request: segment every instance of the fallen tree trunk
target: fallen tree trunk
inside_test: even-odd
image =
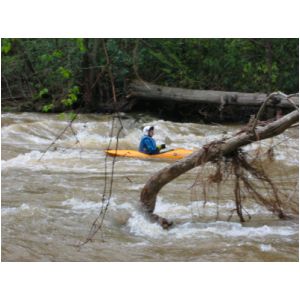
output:
[[[226,105],[243,106],[261,106],[265,101],[267,97],[267,94],[261,93],[249,93],[231,92],[208,90],[198,90],[168,87],[157,85],[142,81],[134,81],[130,84],[128,98],[133,98],[139,101],[146,100],[156,101],[165,100],[184,103],[191,103],[216,104],[220,106],[220,109]],[[268,102],[267,106],[274,106],[282,108],[293,108],[290,102],[283,96],[276,95]],[[290,98],[298,107],[299,104],[299,96],[295,96]]]
[[[270,123],[264,127],[258,127],[253,130],[247,130],[241,131],[227,140],[222,139],[218,140],[204,146],[198,151],[183,159],[175,163],[168,166],[152,176],[147,182],[142,190],[140,199],[144,209],[150,218],[160,223],[164,228],[168,228],[172,224],[167,220],[153,213],[155,208],[157,194],[161,189],[165,185],[182,174],[198,166],[205,164],[206,162],[213,161],[218,158],[229,155],[241,147],[256,141],[266,139],[278,135],[295,123],[297,123],[299,119],[299,111],[294,111],[287,115],[286,115],[278,120]],[[282,213],[279,209],[278,214]]]

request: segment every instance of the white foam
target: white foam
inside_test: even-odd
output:
[[[92,152],[80,152],[80,150],[74,149],[69,149],[64,151],[49,151],[43,156],[42,160],[39,160],[43,154],[43,152],[37,151],[32,151],[24,154],[20,154],[13,158],[6,161],[4,160],[1,161],[1,169],[4,171],[11,168],[20,169],[28,169],[36,171],[45,170],[45,169],[50,170],[57,172],[76,172],[80,173],[89,172],[100,172],[101,168],[100,161],[100,152],[96,151]],[[99,164],[95,164],[95,161],[99,161]],[[101,157],[104,157],[103,153]]]
[[[21,145],[26,148],[33,148],[34,146],[47,145],[51,143],[62,131],[69,123],[65,121],[43,119],[43,121],[19,123],[19,122],[3,127],[1,134],[3,144],[16,145]],[[72,126],[82,146],[88,148],[102,148],[108,143],[109,126],[109,122],[89,122],[88,124],[82,123],[74,123]],[[76,142],[73,132],[68,129],[55,144],[61,147],[74,145]]]
[[[275,251],[275,249],[269,244],[260,244],[259,247],[262,252],[266,252]]]
[[[129,227],[129,231],[133,234],[140,236],[145,236],[157,238],[163,236],[168,236],[167,231],[163,230],[161,226],[159,224],[150,222],[141,214],[136,211],[132,213],[132,215],[128,220],[127,226]]]
[[[281,161],[286,165],[292,166],[297,165],[299,165],[299,161],[298,156],[299,151],[297,150],[292,151],[290,148],[288,152],[280,152],[276,151],[275,154],[275,158],[277,161]]]
[[[234,201],[227,201],[223,203],[222,202],[217,205],[217,203],[208,201],[205,205],[203,200],[198,201],[194,201],[185,206],[185,204],[181,205],[177,203],[171,203],[166,201],[160,196],[158,196],[155,208],[155,212],[163,217],[174,219],[187,219],[193,216],[207,216],[211,217],[216,216],[218,210],[220,216],[228,217],[232,209],[235,209]],[[264,207],[255,203],[251,203],[251,206],[245,208],[250,215],[272,215],[272,213]]]
[[[171,203],[164,201],[162,197],[158,196],[155,208],[155,213],[156,213],[164,217],[171,218],[176,218],[176,219],[180,218],[184,218],[191,215],[191,210],[189,204],[188,206],[184,205],[180,205],[176,203]]]
[[[16,214],[20,212],[21,211],[28,210],[30,208],[28,204],[24,203],[21,206],[17,207],[1,207],[1,214],[4,215]]]
[[[213,223],[209,223],[207,228],[204,230],[218,235],[226,237],[262,237],[271,235],[288,236],[295,234],[296,232],[294,229],[288,226],[279,226],[275,227],[275,226],[271,227],[267,225],[265,225],[258,227],[247,227],[241,226],[243,225],[239,223],[229,222],[218,221]]]
[[[145,184],[130,184],[129,187],[130,190],[141,190],[143,188]]]
[[[74,210],[81,210],[79,211],[86,210],[98,210],[102,207],[102,203],[95,202],[77,198],[72,198],[62,202],[62,206],[66,206]]]
[[[193,237],[200,238],[211,238],[215,237],[232,238],[250,238],[255,239],[260,238],[264,238],[268,236],[291,236],[297,233],[297,228],[293,228],[289,226],[271,226],[265,225],[258,227],[246,227],[239,223],[218,221],[217,222],[201,223],[196,223],[188,222],[176,225],[172,228],[166,231],[157,223],[152,223],[141,214],[137,212],[134,212],[128,221],[128,225],[130,232],[136,235],[154,238],[161,238],[162,236],[168,239],[179,239]]]
[[[29,168],[33,167],[30,165],[33,163],[37,163],[38,159],[41,157],[42,153],[38,151],[31,151],[31,152],[23,154],[18,155],[18,156],[13,158],[6,161],[2,161],[1,165],[1,169],[4,170],[11,168]]]
[[[189,210],[193,212],[193,213],[197,213],[201,212],[205,215],[210,216],[215,215],[217,211],[218,208],[220,213],[228,214],[231,210],[235,209],[235,205],[234,200],[231,201],[221,202],[218,204],[215,202],[211,201],[207,201],[206,203],[202,200],[198,200],[200,201],[193,201],[189,206]],[[268,210],[263,206],[260,205],[256,203],[251,203],[251,206],[247,205],[244,205],[245,210],[251,215],[257,215],[255,214],[264,215],[272,215],[272,212]],[[245,211],[244,214],[246,215]]]
[[[98,212],[101,208],[103,204],[102,202],[97,202],[75,197],[76,198],[71,198],[66,200],[62,202],[62,205],[70,208],[71,209],[84,212],[85,211],[95,211],[96,209]],[[116,202],[116,198],[112,196],[109,200],[109,209],[116,211],[116,210],[120,210],[133,211],[133,206],[129,203],[125,202],[120,204]],[[105,206],[107,203],[107,199],[104,203]]]
[[[2,129],[1,135],[3,143],[8,144],[22,145],[35,144],[39,145],[42,144],[47,144],[51,142],[51,139],[55,137],[55,133],[50,130],[51,129],[57,127],[57,122],[53,121],[48,121],[46,122],[38,122],[22,123],[12,124],[7,126]]]

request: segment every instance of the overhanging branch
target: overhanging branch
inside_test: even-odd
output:
[[[207,162],[212,161],[220,157],[229,155],[241,147],[257,141],[269,138],[280,134],[299,120],[299,111],[294,111],[289,114],[263,127],[257,127],[254,131],[250,130],[242,132],[240,131],[230,138],[217,140],[204,146],[199,150],[187,157],[175,163],[170,165],[151,176],[151,177],[146,183],[142,190],[140,199],[143,207],[146,212],[153,220],[157,221],[165,228],[169,227],[172,224],[165,219],[158,216],[153,213],[155,208],[157,194],[161,189],[165,185],[182,174],[196,167],[204,164]]]

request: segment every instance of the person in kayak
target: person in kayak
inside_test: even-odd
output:
[[[139,147],[139,151],[143,153],[150,154],[158,154],[160,151],[161,150],[165,148],[165,144],[161,144],[160,146],[156,146],[156,142],[155,141],[152,137],[154,134],[154,126],[146,126],[143,130],[143,136],[141,139]]]

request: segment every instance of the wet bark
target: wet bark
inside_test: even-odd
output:
[[[153,102],[162,100],[178,102],[179,103],[191,103],[206,104],[219,105],[220,110],[225,106],[231,105],[232,106],[261,106],[267,98],[267,94],[261,93],[251,93],[229,92],[209,90],[199,90],[176,88],[157,85],[142,81],[134,81],[130,84],[129,93],[127,98],[139,101],[147,100]],[[274,106],[284,108],[292,108],[291,104],[284,97],[274,96],[270,102],[269,100],[268,106]],[[290,98],[299,106],[299,97],[295,97]]]
[[[226,156],[235,151],[240,147],[241,147],[256,141],[266,139],[278,135],[295,123],[299,121],[299,111],[294,111],[289,114],[276,121],[270,123],[263,127],[258,127],[254,130],[248,130],[240,131],[227,140],[223,139],[217,140],[204,146],[199,150],[187,157],[170,165],[151,176],[142,190],[140,199],[143,209],[150,218],[160,223],[163,228],[167,228],[173,223],[153,213],[155,209],[156,199],[158,193],[164,185],[165,185],[182,174],[196,167],[204,164],[207,162],[212,161],[222,156]]]

